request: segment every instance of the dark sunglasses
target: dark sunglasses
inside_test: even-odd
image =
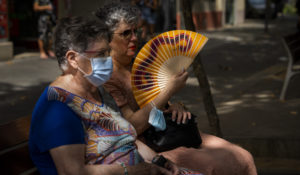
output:
[[[134,35],[137,35],[137,29],[130,29],[126,30],[120,33],[113,33],[115,34],[119,34],[125,38],[126,39],[130,39],[134,33]]]

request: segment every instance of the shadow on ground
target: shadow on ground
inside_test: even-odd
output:
[[[39,84],[34,86],[22,87],[16,87],[15,85],[4,83],[0,83],[0,93],[1,91],[0,100],[1,98],[0,107],[1,115],[5,115],[5,117],[1,117],[0,123],[5,123],[7,122],[23,116],[31,115],[32,112],[36,102],[46,86],[48,86],[50,82],[43,82]],[[14,89],[18,89],[19,90],[14,90]]]

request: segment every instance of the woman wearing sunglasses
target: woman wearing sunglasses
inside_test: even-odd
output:
[[[137,51],[137,44],[138,40],[136,30],[139,19],[139,12],[137,8],[126,4],[108,4],[98,9],[95,14],[100,19],[104,19],[113,34],[112,40],[110,44],[112,50],[111,54],[114,64],[113,72],[110,80],[105,83],[104,87],[108,90],[115,100],[123,115],[135,128],[139,136],[150,126],[149,121],[149,117],[150,113],[153,109],[152,105],[148,104],[144,107],[140,109],[135,100],[131,87],[131,68],[133,59]],[[203,133],[201,133],[202,143],[199,147],[199,149],[182,147],[166,152],[160,153],[179,166],[202,172],[207,175],[211,174],[222,175],[255,175],[257,174],[253,159],[250,153],[238,146],[230,143],[223,139]],[[164,110],[173,114],[173,118],[178,123],[184,123],[191,118],[191,114],[181,104],[177,103],[171,104],[168,109],[163,109],[173,94],[183,87],[188,76],[186,70],[171,79],[164,90],[153,100],[157,109]],[[160,123],[158,127],[164,124]]]

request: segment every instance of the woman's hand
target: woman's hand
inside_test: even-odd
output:
[[[46,10],[52,11],[53,9],[52,5],[48,5],[44,8],[46,8]]]
[[[156,165],[161,167],[169,171],[173,175],[178,175],[179,173],[179,168],[171,161],[165,158],[164,156],[160,155],[156,155],[153,159],[152,161],[153,165]]]
[[[176,92],[185,86],[186,81],[188,77],[188,72],[185,70],[182,71],[182,72],[175,75],[171,77],[166,86],[166,88],[167,92],[171,93],[171,95],[175,94]]]
[[[165,163],[165,168],[172,172],[172,175],[179,175],[179,170],[178,166],[174,164],[174,163],[169,160]]]
[[[175,174],[170,170],[164,167],[161,167],[157,165],[150,163],[143,162],[136,165],[131,166],[127,166],[128,172],[128,174],[136,174],[153,175],[178,175],[176,174]]]
[[[191,119],[191,114],[182,103],[179,102],[172,104],[169,104],[169,108],[163,112],[172,113],[172,121],[176,122],[175,121],[177,116],[177,124],[183,123],[181,124],[183,124],[187,123],[187,119]]]
[[[151,164],[150,173],[150,175],[162,175],[160,174],[165,175],[178,175],[178,173],[176,174],[174,174],[173,170],[174,169],[175,170],[171,164],[170,167],[171,168],[173,169],[170,169],[165,168],[167,167],[160,167],[154,164]],[[178,172],[178,169],[177,170]]]

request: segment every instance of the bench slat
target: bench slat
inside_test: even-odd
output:
[[[31,116],[30,115],[28,116],[22,117],[8,123],[0,125],[0,150],[2,150],[21,143],[27,141],[29,136],[29,133]]]
[[[1,169],[1,174],[18,175],[27,171],[31,173],[28,174],[39,174],[38,171],[28,171],[30,170],[34,170],[35,167],[31,159],[30,158],[28,147],[28,144],[24,144],[23,146],[17,149],[5,153],[0,156],[0,164],[2,168]]]

